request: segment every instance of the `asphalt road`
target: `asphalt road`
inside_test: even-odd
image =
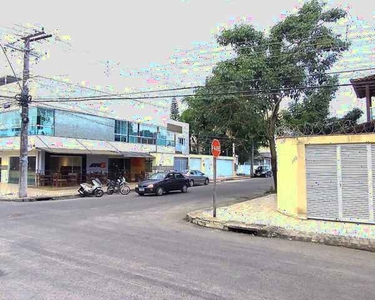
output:
[[[109,196],[97,198],[29,203],[12,203],[0,202],[0,299],[230,299],[375,299],[375,254],[349,249],[275,239],[267,239],[198,227],[182,220],[188,211],[210,207],[212,186],[191,188],[187,194],[172,194],[161,197],[138,197],[133,193],[127,196]],[[269,189],[272,182],[268,179],[255,179],[241,182],[228,182],[218,185],[218,202],[222,204],[239,201],[245,197],[257,197]]]

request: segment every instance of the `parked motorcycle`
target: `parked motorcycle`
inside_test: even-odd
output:
[[[102,188],[102,184],[99,179],[95,178],[97,179],[92,180],[92,185],[85,183],[80,184],[80,189],[77,191],[83,196],[91,196],[102,197],[104,194],[104,192]]]
[[[108,180],[107,187],[107,194],[111,195],[114,193],[120,193],[123,195],[128,195],[130,192],[130,187],[123,176],[121,177],[119,177],[116,181],[114,180]]]

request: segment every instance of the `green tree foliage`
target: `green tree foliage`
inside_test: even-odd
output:
[[[327,114],[328,108],[324,100],[330,97],[335,90],[326,91],[302,88],[300,87],[329,85],[337,79],[326,74],[340,57],[341,53],[348,49],[349,45],[338,35],[334,33],[331,25],[346,16],[345,10],[337,9],[326,9],[325,5],[314,0],[306,3],[296,14],[290,15],[272,27],[269,34],[257,30],[251,25],[238,25],[231,29],[222,31],[217,40],[220,45],[232,47],[236,53],[236,57],[220,63],[214,68],[212,76],[207,79],[205,87],[197,90],[194,97],[186,99],[196,122],[201,122],[205,131],[217,134],[221,133],[231,138],[247,138],[255,136],[258,141],[265,137],[270,148],[272,158],[271,160],[276,190],[277,188],[276,176],[277,172],[275,138],[276,125],[280,120],[280,104],[287,99],[297,103],[302,101],[302,106],[296,105],[294,114],[302,114],[303,109],[310,106],[323,106],[320,116],[310,116],[304,113],[303,118],[310,119],[322,118]],[[248,148],[248,144],[244,143],[244,147]]]

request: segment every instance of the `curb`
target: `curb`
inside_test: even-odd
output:
[[[248,234],[266,238],[274,238],[287,239],[291,241],[295,241],[308,242],[332,246],[336,246],[366,251],[375,252],[375,239],[369,239],[352,237],[340,236],[328,234],[318,234],[293,230],[287,230],[281,227],[271,226],[256,224],[248,224],[236,222],[229,222],[217,221],[196,216],[199,212],[188,213],[185,220],[196,225],[209,228]]]
[[[74,195],[56,196],[44,196],[36,197],[18,198],[13,198],[9,199],[5,198],[0,198],[0,202],[34,202],[62,200],[67,200],[72,199],[81,198],[80,194],[79,193]],[[135,189],[134,189],[129,190],[134,193]]]

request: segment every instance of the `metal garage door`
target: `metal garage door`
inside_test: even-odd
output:
[[[220,177],[231,177],[233,173],[233,163],[231,160],[217,159],[217,176]]]
[[[188,169],[188,158],[179,158],[175,157],[174,160],[174,170],[178,172],[181,172]]]
[[[365,144],[346,144],[341,145],[310,145],[306,146],[306,164],[307,186],[307,218],[362,222],[374,222],[373,192],[374,180],[373,172],[375,165],[375,145]]]
[[[201,171],[201,159],[199,158],[190,158],[190,169],[193,170],[197,170]]]

